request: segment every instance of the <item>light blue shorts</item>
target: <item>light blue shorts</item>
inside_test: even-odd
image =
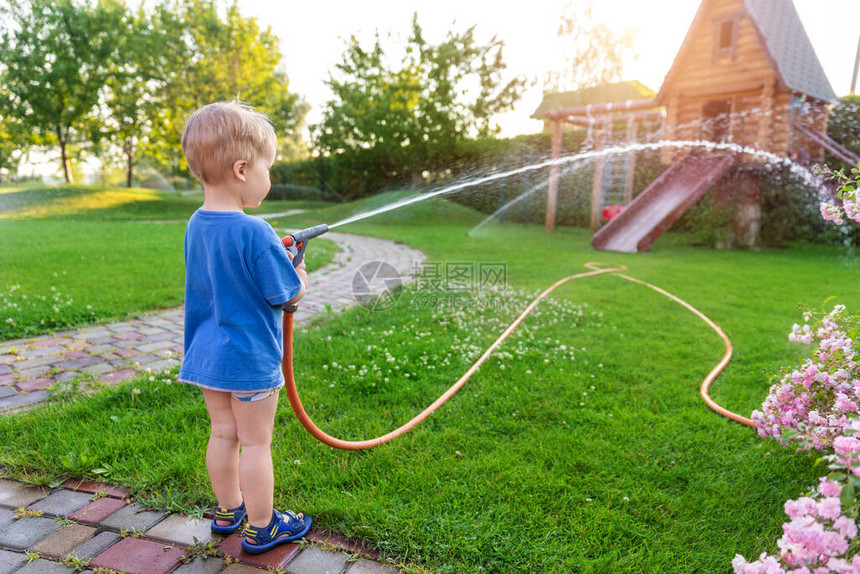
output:
[[[284,385],[283,384],[275,388],[252,392],[235,392],[231,393],[232,398],[244,402],[252,402],[265,399],[277,394]]]

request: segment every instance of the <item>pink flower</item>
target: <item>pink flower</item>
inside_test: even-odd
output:
[[[842,212],[839,207],[825,203],[820,203],[820,210],[822,218],[826,220],[831,221],[837,225],[841,225],[845,222],[842,218]]]
[[[819,492],[826,497],[836,497],[840,496],[842,487],[839,483],[832,481],[828,481],[825,476],[820,478]]]
[[[817,507],[818,515],[829,520],[835,520],[842,514],[841,509],[841,503],[839,498],[831,497],[826,497],[818,503]]]
[[[834,522],[834,526],[839,532],[843,536],[849,539],[855,538],[857,534],[857,527],[855,522],[847,516],[839,516]]]
[[[841,436],[834,439],[833,444],[836,453],[842,455],[847,456],[853,453],[860,452],[860,440],[852,436]]]

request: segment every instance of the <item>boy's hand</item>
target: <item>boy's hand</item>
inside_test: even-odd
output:
[[[298,295],[286,303],[286,305],[295,304],[299,302],[304,296],[309,284],[308,274],[307,274],[305,262],[303,260],[295,269],[297,275],[302,285],[301,289]],[[287,251],[288,258],[292,261],[293,259],[293,254]]]

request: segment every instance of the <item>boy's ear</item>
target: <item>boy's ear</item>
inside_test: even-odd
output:
[[[232,168],[232,172],[234,177],[240,181],[245,182],[245,174],[247,167],[247,162],[244,160],[238,160],[233,163]]]

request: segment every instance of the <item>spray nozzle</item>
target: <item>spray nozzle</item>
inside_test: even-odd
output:
[[[293,264],[295,268],[303,261],[304,253],[308,241],[313,238],[323,234],[330,230],[327,224],[322,224],[316,226],[304,229],[283,238],[282,242],[289,252],[293,254]]]

